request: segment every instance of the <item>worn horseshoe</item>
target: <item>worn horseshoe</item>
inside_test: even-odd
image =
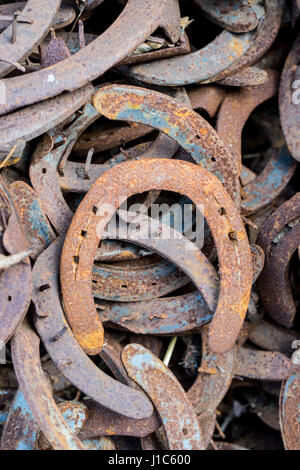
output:
[[[135,301],[148,300],[163,296],[189,283],[188,277],[181,271],[173,265],[163,260],[158,260],[156,256],[135,261],[116,263],[109,265],[97,262],[93,269],[93,294],[95,298],[113,301]]]
[[[25,254],[24,259],[17,263],[12,265],[1,271],[0,280],[0,290],[1,294],[0,299],[0,344],[3,346],[12,336],[26,314],[31,300],[32,287],[31,276],[31,267],[29,259]],[[4,183],[2,177],[0,177],[0,197],[2,204],[2,220],[1,227],[3,231],[2,240],[2,245],[9,255],[15,255],[22,251],[26,253],[27,248],[25,238],[11,197]],[[3,247],[1,250],[3,254]]]
[[[108,30],[87,46],[65,60],[51,67],[37,71],[21,77],[15,77],[2,80],[6,91],[6,103],[0,105],[0,114],[4,114],[24,106],[53,97],[65,91],[73,91],[100,76],[106,71],[125,57],[131,52],[158,27],[162,27],[173,42],[177,42],[180,35],[180,14],[177,0],[149,0],[146,6],[144,0],[129,0],[118,18]],[[38,3],[39,12],[42,11],[40,1],[32,0]]]
[[[276,38],[281,23],[281,19],[283,11],[284,0],[264,0],[265,13],[259,10],[259,24],[257,32],[253,32],[240,34],[236,34],[224,31],[213,41],[208,45],[199,51],[184,56],[180,56],[165,60],[157,61],[147,64],[141,64],[130,67],[128,71],[129,75],[143,82],[167,86],[173,86],[184,85],[194,83],[207,83],[221,80],[234,74],[245,67],[249,67],[267,52]]]
[[[294,367],[290,360],[285,355],[278,352],[265,351],[261,351],[244,347],[237,347],[235,352],[234,373],[235,375],[254,380],[276,381],[284,381],[289,377]]]
[[[239,184],[231,160],[229,152],[213,128],[199,115],[192,110],[179,104],[173,99],[161,93],[150,91],[146,89],[124,85],[109,85],[100,89],[95,95],[93,99],[94,106],[99,110],[99,112],[110,119],[132,121],[149,125],[165,133],[179,144],[190,154],[196,162],[216,174],[235,201],[239,200]]]
[[[20,22],[17,27],[17,35],[16,42],[11,41],[13,30],[12,24],[0,34],[0,48],[1,52],[0,63],[0,78],[6,75],[15,67],[8,62],[13,62],[18,63],[28,56],[37,44],[41,42],[48,32],[52,25],[61,3],[61,0],[54,0],[50,3],[46,0],[28,0],[20,16],[26,18],[27,22]],[[22,82],[25,76],[21,76]]]
[[[281,432],[284,445],[287,450],[300,450],[300,427],[299,423],[300,419],[300,386],[299,363],[296,370],[290,377],[282,384],[279,403],[280,405],[280,416],[279,414]]]
[[[84,350],[90,354],[97,354],[101,349],[103,338],[103,328],[98,318],[92,295],[91,276],[95,255],[105,227],[116,209],[131,195],[154,189],[174,191],[186,195],[198,206],[204,205],[205,216],[214,238],[218,250],[221,278],[221,285],[218,303],[211,325],[210,335],[210,345],[213,350],[220,353],[231,349],[242,325],[249,301],[252,279],[251,254],[244,226],[232,201],[215,176],[198,166],[183,161],[158,159],[160,160],[141,160],[122,163],[103,174],[94,184],[81,203],[73,218],[65,240],[61,262],[61,283],[66,314],[73,331]],[[198,285],[197,276],[193,275],[192,280],[200,290],[202,285]],[[230,291],[231,301],[227,300]],[[105,190],[108,184],[110,191]],[[110,210],[106,211],[107,204]]]
[[[34,266],[33,273],[33,280],[34,286],[33,299],[36,308],[35,325],[40,336],[53,361],[59,369],[63,371],[64,376],[80,390],[105,407],[123,415],[135,419],[142,419],[151,416],[153,409],[150,402],[139,392],[118,382],[105,374],[85,355],[73,335],[65,319],[59,296],[58,283],[59,256],[63,242],[63,235],[56,239],[39,257]]]
[[[265,265],[263,270],[257,281],[257,285],[258,293],[269,315],[278,323],[288,327],[292,324],[296,309],[288,281],[288,269],[290,258],[299,245],[299,232],[300,226],[299,222],[300,208],[300,193],[296,193],[293,197],[283,204],[268,218],[259,234],[257,242],[264,250],[265,254]]]
[[[148,350],[142,346],[137,344],[129,344],[122,350],[122,360],[128,374],[149,396],[153,402],[161,418],[170,450],[204,450],[204,445],[202,435],[196,415],[182,387],[170,370],[154,355]]]
[[[164,86],[182,86],[195,83],[199,83],[211,79],[215,82],[214,77],[217,77],[229,67],[240,59],[250,48],[255,36],[253,32],[237,34],[224,30],[210,44],[195,52],[181,56],[158,60],[149,63],[134,65],[125,70],[127,73],[139,81]]]
[[[226,394],[231,383],[233,375],[234,355],[234,348],[221,355],[213,353],[209,347],[209,334],[207,326],[201,329],[202,347],[202,357],[201,364],[197,378],[187,392],[187,397],[190,400],[197,415],[200,415],[208,411],[214,416],[216,409]]]
[[[233,3],[225,0],[196,0],[196,4],[200,7],[201,11],[212,21],[222,27],[236,33],[241,33],[250,31],[258,26],[258,19],[252,7],[251,3],[246,0],[239,0]]]
[[[294,43],[286,59],[281,76],[279,92],[279,104],[282,128],[288,146],[291,153],[296,160],[300,161],[300,143],[299,139],[300,111],[299,89],[300,79],[300,70],[299,66],[300,58],[300,33]]]
[[[76,15],[75,9],[69,6],[65,5],[61,5],[59,10],[53,21],[52,28],[56,30],[67,26],[72,23],[75,19]],[[20,2],[16,2],[5,4],[0,6],[0,15],[13,15],[15,12],[23,10],[27,2],[22,1]],[[9,22],[4,20],[0,22],[0,32],[4,29],[9,26]]]
[[[11,343],[13,364],[15,372],[18,378],[19,386],[32,413],[48,440],[55,449],[62,450],[84,450],[84,446],[81,443],[72,433],[71,428],[67,425],[60,412],[53,398],[51,389],[42,369],[39,350],[40,342],[39,338],[25,320],[20,326],[14,336]]]
[[[35,191],[26,183],[22,181],[16,181],[11,184],[9,188],[19,215],[29,248],[30,252],[30,257],[35,260],[40,253],[56,238],[56,236],[42,209],[39,199]]]
[[[27,142],[37,137],[62,122],[70,116],[88,101],[92,95],[94,89],[90,84],[83,88],[72,93],[65,93],[59,96],[23,109],[0,118],[0,152],[9,152],[14,145],[19,141]],[[11,163],[16,163],[17,159],[22,157],[19,154],[18,158],[11,159]]]
[[[91,103],[87,103],[79,117],[62,131],[53,130],[49,133],[54,143],[49,147],[49,136],[46,135],[40,142],[33,155],[30,167],[30,176],[31,182],[34,188],[38,193],[42,203],[44,210],[52,224],[59,233],[66,231],[73,217],[73,213],[66,202],[61,189],[70,190],[72,186],[76,191],[87,191],[95,179],[112,166],[119,162],[117,157],[106,165],[91,164],[92,171],[89,172],[91,180],[84,177],[84,164],[78,164],[67,161],[69,155],[79,136],[87,127],[100,118],[100,114]],[[164,135],[157,138],[152,147],[145,150],[144,158],[151,158],[155,155],[157,151],[166,152],[166,145],[168,152],[166,155],[171,157],[175,153],[177,146],[173,141],[170,146],[169,137]],[[74,179],[78,184],[70,183],[70,177]],[[121,154],[120,162],[125,158]]]

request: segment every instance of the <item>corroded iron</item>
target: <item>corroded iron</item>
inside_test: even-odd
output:
[[[299,161],[300,159],[300,146],[298,133],[300,118],[299,82],[300,78],[299,68],[300,50],[300,33],[296,39],[286,59],[284,67],[281,76],[279,94],[279,103],[282,127],[285,138],[290,151],[294,158]]]
[[[212,127],[200,116],[193,111],[179,104],[174,100],[160,93],[140,88],[122,85],[110,85],[99,90],[93,98],[93,103],[100,113],[111,119],[132,121],[150,125],[165,133],[179,144],[191,155],[196,162],[216,174],[235,201],[239,196],[239,190],[236,175],[232,165],[229,152]]]
[[[197,205],[203,205],[206,219],[214,236],[218,251],[221,277],[221,285],[218,303],[211,326],[210,346],[217,352],[225,352],[232,347],[242,325],[248,305],[251,287],[251,254],[245,230],[239,215],[232,201],[216,178],[201,167],[185,162],[160,159],[159,161],[149,160],[142,160],[124,163],[113,168],[100,177],[82,201],[73,219],[67,234],[62,254],[61,269],[61,284],[67,318],[77,339],[85,351],[91,354],[97,354],[101,349],[103,341],[103,329],[97,315],[91,290],[92,264],[105,227],[116,209],[131,195],[153,189],[177,191],[186,195]],[[230,286],[230,295],[236,290],[234,297],[230,301],[226,300]],[[198,281],[197,273],[193,273],[191,277],[197,286]],[[230,273],[226,259],[230,259]],[[109,193],[105,190],[107,184],[110,188]],[[245,270],[240,269],[245,262]],[[234,233],[234,240],[229,236]],[[229,283],[227,288],[227,278]]]
[[[131,52],[158,27],[162,27],[171,40],[176,42],[180,36],[179,9],[177,0],[154,0],[148,1],[146,7],[143,0],[129,0],[125,8],[118,18],[108,30],[87,46],[65,60],[48,69],[43,69],[25,76],[5,79],[4,84],[6,91],[6,104],[0,104],[0,114],[8,113],[15,109],[53,97],[65,91],[73,91],[100,76],[107,70],[125,57]]]
[[[266,260],[264,268],[257,282],[258,293],[266,309],[271,317],[278,323],[285,326],[291,326],[296,312],[296,308],[289,283],[288,268],[291,257],[298,247],[299,243],[299,234],[300,226],[299,222],[300,206],[300,193],[296,193],[292,198],[278,208],[267,220],[260,232],[258,238],[258,244],[264,249]]]
[[[0,275],[0,342],[2,346],[10,339],[26,314],[31,300],[32,287],[31,274],[31,268],[25,239],[18,216],[11,197],[2,177],[0,178],[1,227],[2,236],[1,243],[1,253],[4,258],[8,255],[12,256],[22,252],[26,254],[23,258],[6,269],[2,269]]]
[[[0,48],[1,52],[0,61],[0,78],[6,75],[15,68],[8,62],[13,62],[17,63],[27,57],[37,44],[40,43],[47,34],[52,24],[61,4],[61,0],[54,0],[50,3],[46,0],[28,0],[25,5],[22,11],[22,16],[27,19],[27,22],[21,22],[18,24],[17,31],[18,31],[16,41],[12,42],[10,39],[13,33],[13,24],[7,27],[0,35]]]
[[[63,243],[63,236],[61,236],[42,253],[35,264],[33,272],[33,280],[34,288],[33,299],[36,308],[35,325],[52,359],[57,366],[70,381],[87,395],[107,408],[134,419],[148,418],[152,413],[151,403],[139,392],[127,387],[111,378],[94,365],[81,349],[74,337],[65,319],[59,296],[58,285],[58,276],[60,251]]]
[[[189,401],[182,387],[170,370],[155,356],[148,350],[142,346],[137,344],[131,344],[126,346],[122,352],[122,360],[129,376],[139,384],[151,398],[161,418],[170,450],[204,450],[202,435],[197,418]],[[166,400],[166,394],[168,390],[168,397]]]

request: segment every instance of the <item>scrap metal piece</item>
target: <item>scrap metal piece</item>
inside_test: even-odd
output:
[[[267,82],[268,80],[268,75],[267,71],[260,69],[256,67],[246,67],[235,74],[221,80],[217,81],[217,84],[228,86],[241,87],[257,86]]]
[[[90,84],[72,93],[65,93],[52,99],[34,105],[0,118],[0,152],[7,152],[19,141],[24,143],[37,137],[62,122],[70,116],[88,101],[94,90]],[[23,147],[20,152],[14,154],[14,158],[10,163],[16,163],[22,156]]]
[[[42,209],[39,199],[35,191],[26,183],[22,181],[15,181],[10,186],[10,191],[18,212],[30,251],[30,257],[35,260],[38,256],[56,237],[56,236]]]
[[[39,338],[25,320],[20,326],[14,336],[11,343],[13,364],[18,380],[20,389],[32,413],[44,434],[53,447],[58,450],[85,450],[80,441],[74,436],[71,429],[66,423],[53,399],[52,393],[41,366],[39,350],[40,342]]]
[[[160,160],[142,160],[125,162],[103,174],[94,184],[81,203],[73,218],[65,240],[61,261],[61,283],[66,315],[76,337],[84,350],[90,354],[97,354],[101,349],[103,341],[103,328],[99,320],[93,298],[91,282],[93,264],[98,246],[106,226],[115,211],[130,195],[154,189],[174,191],[187,195],[200,209],[203,205],[205,217],[213,235],[218,252],[221,282],[219,298],[210,331],[210,346],[214,351],[222,353],[232,348],[245,317],[250,295],[252,278],[251,255],[246,233],[238,212],[229,196],[215,176],[198,166],[183,161],[158,159]],[[197,287],[202,288],[198,281],[197,272],[193,272],[189,275]]]
[[[34,417],[29,407],[21,390],[19,389],[16,393],[10,408],[4,427],[1,440],[1,450],[35,450],[35,444],[39,426]]]
[[[137,344],[129,344],[122,350],[122,360],[129,376],[141,386],[149,396],[153,402],[161,418],[170,450],[204,450],[204,447],[202,435],[197,418],[191,404],[187,398],[186,394],[177,379],[167,367],[154,355],[148,350],[142,346]]]
[[[285,448],[288,450],[300,450],[300,377],[298,369],[296,372],[292,373],[288,379],[282,385],[280,396],[280,421],[281,433]]]
[[[290,258],[297,249],[299,245],[299,237],[300,225],[299,221],[300,211],[300,193],[296,193],[293,197],[283,204],[268,218],[259,234],[257,242],[264,250],[265,254],[265,265],[263,270],[257,281],[257,285],[258,293],[263,304],[270,316],[278,323],[285,326],[290,327],[296,312],[296,308],[289,283],[288,271]]]
[[[300,58],[300,33],[294,42],[285,62],[281,76],[279,92],[279,105],[282,129],[289,149],[292,155],[296,160],[300,161],[300,143],[299,136],[300,114],[300,96],[299,92],[300,88],[300,70],[299,66]]]
[[[92,400],[89,399],[84,401],[84,402],[88,409],[88,419],[78,435],[78,437],[82,440],[95,437],[107,435],[119,435],[139,437],[143,438],[151,434],[161,426],[161,422],[156,413],[153,413],[150,418],[140,419],[138,420],[126,417],[105,408]]]
[[[243,88],[239,90],[235,90],[227,94],[220,107],[217,118],[216,130],[226,146],[231,152],[233,156],[233,160],[239,174],[241,172],[242,160],[242,131],[250,115],[259,105],[276,95],[278,84],[278,73],[274,71],[268,70],[268,82],[253,88]]]
[[[296,308],[289,280],[289,265],[292,256],[299,246],[300,236],[300,220],[283,238],[278,241],[269,256],[265,267],[259,279],[259,284],[258,291],[265,308],[273,319],[279,323],[287,326],[291,326],[296,312]]]
[[[110,264],[106,264],[97,262],[94,266],[93,271],[93,296],[100,299],[115,301],[133,301],[148,300],[166,295],[175,290],[189,283],[188,277],[181,271],[172,264],[164,260],[158,261],[156,255],[152,262],[148,257],[141,260]]]
[[[226,0],[196,0],[196,4],[200,7],[201,11],[212,21],[220,26],[233,32],[240,33],[250,31],[257,27],[258,23],[258,19],[254,9],[252,7],[252,2],[245,0],[238,0],[234,2]]]
[[[31,278],[31,268],[28,256],[18,263],[11,266],[0,273],[0,344],[3,346],[12,336],[26,314],[31,300],[32,285]],[[27,250],[26,242],[18,218],[17,213],[8,190],[5,185],[2,177],[0,177],[0,188],[1,220],[2,237],[1,252],[5,251],[12,255]]]
[[[53,21],[52,26],[55,30],[66,27],[74,21],[76,14],[75,9],[67,5],[63,4],[60,8]],[[0,17],[3,15],[7,15],[11,16],[17,11],[22,11],[27,3],[23,1],[19,2],[7,3],[0,6]],[[5,20],[0,20],[0,31],[1,31],[9,26],[10,22]]]
[[[22,16],[31,22],[19,23],[17,29],[18,32],[17,41],[12,43],[10,39],[13,33],[13,25],[8,26],[0,35],[0,48],[1,52],[0,61],[0,78],[6,75],[15,68],[9,62],[9,61],[18,62],[29,56],[29,55],[36,45],[40,43],[47,34],[60,7],[61,0],[54,0],[49,3],[47,0],[28,0],[25,5],[22,11]],[[2,60],[6,60],[7,62],[3,62]],[[23,82],[23,75],[21,79]]]
[[[174,100],[163,94],[132,86],[117,85],[109,85],[98,90],[93,99],[94,106],[104,115],[110,119],[132,121],[149,125],[165,133],[179,144],[189,153],[196,162],[216,174],[234,200],[238,202],[240,195],[238,178],[232,165],[229,152],[212,127],[199,115],[193,111],[179,104]]]
[[[212,416],[214,416],[217,408],[227,392],[231,383],[233,375],[234,355],[235,353],[233,348],[224,354],[216,354],[209,348],[209,332],[207,327],[201,328],[202,348],[202,356],[201,365],[198,371],[198,375],[195,381],[187,392],[187,396],[193,405],[196,414],[201,416],[204,413],[209,411]],[[210,437],[211,440],[214,429],[214,425]]]
[[[257,62],[261,58],[263,57],[273,44],[277,36],[282,22],[282,18],[284,10],[285,0],[264,0],[262,9],[260,2],[255,6],[259,22],[255,37],[251,46],[247,52],[239,59],[217,76],[213,77],[212,81],[222,80]],[[210,80],[201,83],[211,82]]]
[[[129,0],[117,20],[101,35],[94,41],[64,61],[57,64],[50,68],[42,69],[24,76],[4,79],[2,83],[6,91],[6,102],[0,105],[0,114],[4,114],[24,106],[53,97],[65,91],[73,91],[98,77],[129,54],[158,27],[162,27],[171,40],[176,42],[180,35],[180,16],[178,0],[149,0],[146,6],[144,0]]]
[[[73,335],[65,319],[59,295],[58,276],[60,254],[64,236],[60,235],[38,258],[33,268],[33,281],[34,285],[33,298],[36,308],[35,325],[42,340],[53,361],[71,383],[90,397],[107,408],[130,418],[137,419],[149,418],[153,411],[152,405],[143,394],[116,381],[101,371],[83,352]]]
[[[189,84],[198,83],[212,79],[212,81],[236,62],[249,50],[255,37],[253,32],[237,34],[224,30],[210,43],[201,49],[195,52],[181,56],[158,60],[150,63],[134,65],[128,68],[128,75],[142,82],[164,86],[181,86]]]
[[[256,32],[244,33],[239,35],[224,31],[213,41],[209,45],[194,53],[165,60],[130,67],[129,74],[143,82],[158,84],[164,86],[174,86],[195,83],[207,83],[222,80],[236,73],[245,67],[249,67],[264,55],[272,45],[280,28],[285,0],[264,0],[265,14],[263,9],[256,10],[259,20],[259,24]]]
[[[284,355],[278,352],[262,351],[242,347],[238,347],[235,352],[234,373],[235,375],[254,380],[277,381],[284,381],[289,377],[294,368],[294,367],[290,360]]]
[[[252,328],[249,331],[248,337],[250,341],[260,348],[265,349],[271,351],[278,351],[285,355],[290,356],[292,350],[291,347],[293,341],[300,340],[300,335],[296,331],[280,327],[274,324],[264,320],[262,320]]]
[[[209,309],[201,293],[197,291],[191,293],[173,297],[160,298],[148,301],[137,302],[114,302],[96,301],[96,307],[99,307],[98,312],[100,321],[109,325],[115,325],[137,334],[172,335],[176,335],[183,334],[188,331],[199,330],[204,325],[211,321],[213,314]]]

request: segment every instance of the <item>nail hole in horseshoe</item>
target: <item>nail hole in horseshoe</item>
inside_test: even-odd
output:
[[[127,288],[127,285],[121,285],[122,288]]]
[[[182,431],[184,435],[187,435],[188,434],[188,430],[185,428],[184,427]]]
[[[156,286],[158,284],[156,282],[152,282],[152,286]]]
[[[226,211],[224,207],[220,207],[222,208],[218,209],[218,211],[220,214],[221,215],[226,215]]]
[[[211,160],[212,162],[216,162],[216,158],[215,157],[211,157]]]
[[[86,238],[87,235],[87,231],[83,230],[81,230],[81,236],[82,238]]]
[[[232,241],[236,241],[237,239],[236,232],[232,231],[233,232],[229,232],[228,235],[229,239]]]
[[[9,295],[7,299],[9,303],[10,302],[12,301],[12,297]]]
[[[43,168],[42,171],[43,174],[46,174],[47,173],[47,169],[45,168]]]
[[[92,209],[93,213],[96,214],[97,214],[97,211],[99,209],[95,206],[93,206]]]
[[[42,292],[50,288],[50,285],[48,284],[44,284],[46,285],[43,285],[38,288],[39,292]]]
[[[73,256],[73,259],[74,263],[79,264],[79,256]]]

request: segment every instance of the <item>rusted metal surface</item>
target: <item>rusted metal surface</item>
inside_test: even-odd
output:
[[[58,274],[60,253],[64,238],[61,236],[41,254],[34,266],[33,275],[34,290],[33,299],[36,308],[35,325],[53,361],[68,380],[90,397],[107,408],[134,419],[148,418],[152,413],[151,403],[141,393],[123,385],[110,377],[97,368],[94,364],[84,353],[76,341],[65,319],[59,296],[58,283]]]
[[[283,132],[288,146],[291,153],[296,160],[300,161],[300,144],[298,131],[300,120],[299,88],[300,72],[299,68],[300,52],[300,33],[294,42],[285,62],[281,76],[279,92],[279,102],[281,121]]]
[[[80,108],[91,96],[93,92],[93,87],[88,85],[83,88],[72,93],[65,93],[60,96],[21,110],[4,117],[0,118],[0,150],[8,152],[20,140],[26,142],[35,138],[62,122]],[[16,157],[12,163],[17,162]],[[17,158],[21,158],[20,154]]]
[[[241,347],[236,349],[235,355],[234,374],[240,376],[245,377],[250,379],[272,381],[284,381],[289,377],[293,369],[293,366],[290,360],[284,355],[278,352],[260,351],[248,348]]]
[[[2,61],[8,61],[19,62],[29,55],[36,45],[41,42],[48,32],[60,7],[61,0],[54,0],[50,3],[45,0],[28,0],[25,5],[20,16],[26,18],[27,22],[19,22],[17,28],[17,37],[15,42],[11,42],[11,38],[13,33],[13,25],[8,26],[0,35],[0,48],[1,52],[0,61],[0,77],[7,75],[14,67],[8,63]]]
[[[118,65],[128,65],[148,62],[161,59],[165,59],[171,57],[180,55],[184,55],[191,52],[188,36],[185,34],[187,33],[182,33],[179,38],[176,44],[172,45],[172,47],[165,47],[161,49],[151,51],[138,54],[131,54],[120,62]]]
[[[299,408],[300,379],[299,372],[298,370],[291,375],[282,386],[280,397],[280,424],[282,437],[286,450],[299,450],[300,446],[300,441]]]
[[[86,400],[85,404],[88,408],[88,419],[87,421],[81,430],[78,437],[85,439],[99,436],[110,435],[119,435],[139,437],[145,437],[152,433],[161,426],[160,418],[154,413],[149,419],[141,419],[137,420],[129,418],[113,412],[103,407],[97,403],[91,400]]]
[[[0,157],[0,433],[2,450],[138,450],[167,451],[191,449],[226,450],[300,448],[298,381],[300,359],[297,308],[299,304],[300,214],[297,178],[299,45],[298,25],[300,6],[299,0],[229,0],[162,0],[111,0],[56,0],[47,6],[44,2],[6,0],[0,11],[0,116]]]
[[[199,50],[183,56],[179,56],[168,59],[159,60],[146,64],[142,64],[131,66],[128,71],[129,75],[143,82],[164,86],[180,86],[190,84],[197,83],[211,79],[215,82],[215,77],[219,77],[224,70],[226,70],[243,56],[250,48],[255,37],[254,33],[251,32],[238,35],[224,30],[211,43]]]
[[[93,294],[96,298],[115,301],[129,301],[148,300],[166,295],[175,290],[188,284],[189,280],[184,273],[177,269],[174,265],[164,261],[153,260],[153,262],[147,257],[142,260],[127,262],[115,263],[112,265],[102,264],[97,262],[93,269]]]
[[[44,213],[37,195],[33,189],[23,181],[15,181],[10,186],[10,191],[22,223],[22,225],[30,252],[30,257],[35,260],[38,256],[56,237],[52,228]]]
[[[66,450],[83,450],[84,448],[79,441],[73,434],[71,429],[65,422],[53,398],[52,393],[41,366],[39,350],[40,341],[35,332],[30,327],[26,320],[19,328],[12,341],[12,356],[15,370],[18,380],[20,388],[29,407],[32,413],[48,440],[55,449]]]
[[[180,105],[174,100],[162,94],[144,89],[122,85],[110,85],[99,90],[93,98],[93,103],[100,113],[111,119],[131,121],[151,125],[165,133],[179,144],[191,155],[196,162],[216,174],[232,197],[237,200],[239,196],[238,183],[235,171],[232,166],[229,152],[212,127],[200,116],[193,111]]]
[[[293,330],[288,330],[286,329],[264,320],[258,323],[254,328],[249,330],[249,340],[257,346],[270,351],[278,351],[289,356],[292,350],[291,348],[293,341],[300,340],[300,336],[297,332]]]
[[[256,27],[258,23],[258,19],[254,9],[252,7],[251,3],[246,0],[239,0],[236,2],[228,2],[224,0],[212,0],[196,0],[196,4],[200,7],[204,14],[208,16],[215,23],[233,32],[240,33],[250,31]]]
[[[278,74],[273,71],[268,71],[268,82],[255,88],[246,88],[228,93],[221,105],[217,118],[217,124],[216,128],[219,135],[222,139],[227,147],[232,153],[234,162],[239,174],[241,170],[242,160],[241,150],[242,140],[242,131],[250,115],[255,108],[272,97],[276,95],[278,84]]]
[[[162,189],[180,192],[186,195],[197,205],[204,205],[205,217],[214,236],[218,251],[222,283],[218,303],[211,326],[210,345],[215,352],[224,352],[231,349],[242,325],[249,301],[251,287],[252,275],[250,250],[245,231],[239,215],[232,201],[216,178],[201,167],[185,162],[160,159],[159,161],[143,160],[125,163],[113,168],[100,177],[81,203],[73,219],[67,234],[62,254],[61,269],[61,284],[67,318],[77,339],[85,351],[92,354],[97,354],[101,348],[103,340],[103,329],[96,312],[91,290],[91,282],[92,266],[100,239],[104,229],[113,214],[112,209],[116,210],[123,201],[133,194],[153,189]],[[225,286],[229,282],[231,293],[237,291],[233,299],[228,302],[226,298],[229,293]],[[227,257],[230,258],[231,272],[228,271]],[[192,279],[197,286],[197,274],[193,274]],[[109,194],[105,189],[108,183],[110,188]],[[228,234],[234,232],[235,241]],[[105,208],[108,204],[110,208],[109,213]],[[245,271],[240,268],[245,262]],[[213,199],[208,198],[211,193]]]
[[[213,314],[209,309],[201,293],[195,292],[179,296],[156,299],[148,301],[137,302],[114,302],[112,303],[103,301],[95,302],[99,309],[99,317],[102,322],[119,326],[137,334],[174,335],[190,331],[196,330],[211,321]]]
[[[161,418],[170,450],[204,450],[202,435],[197,418],[189,401],[182,387],[170,370],[155,356],[148,350],[142,346],[137,344],[126,345],[122,352],[122,360],[129,376],[139,384],[151,398]]]
[[[11,337],[18,326],[22,321],[27,312],[31,299],[32,284],[31,279],[31,269],[30,262],[27,255],[22,261],[14,264],[6,269],[2,269],[0,275],[0,290],[1,294],[0,299],[0,344],[3,346]],[[1,214],[1,230],[2,234],[1,241],[1,254],[6,256],[16,254],[27,251],[26,241],[11,197],[2,177],[0,177],[0,192]]]
[[[236,87],[257,86],[267,82],[268,80],[268,73],[264,70],[259,69],[256,67],[245,67],[245,68],[233,75],[218,81],[217,83],[221,85],[232,86]]]
[[[58,29],[66,27],[74,21],[76,14],[74,8],[63,4],[54,18],[52,25],[53,29]],[[11,3],[7,3],[3,5],[0,5],[0,15],[12,15],[18,11],[22,11],[25,6],[26,2],[15,2]],[[0,20],[0,31],[8,27],[11,21],[5,20]]]
[[[109,29],[90,44],[64,61],[55,65],[49,69],[44,69],[22,77],[15,77],[3,80],[6,91],[6,104],[0,104],[0,114],[4,114],[23,106],[41,101],[59,94],[65,91],[72,91],[83,86],[88,82],[100,76],[107,70],[125,57],[131,52],[158,27],[162,27],[171,40],[176,42],[180,36],[179,9],[177,0],[152,0],[146,4],[142,0],[129,0],[125,8],[118,18]]]
[[[257,62],[270,48],[273,44],[276,38],[280,28],[285,4],[285,0],[264,0],[262,9],[262,5],[257,4],[257,13],[259,20],[259,22],[255,36],[250,48],[244,55],[230,66],[224,71],[214,77],[212,81],[222,80]]]
[[[288,270],[290,258],[297,249],[299,244],[299,234],[300,226],[299,222],[300,206],[300,193],[297,193],[284,204],[279,207],[268,219],[260,232],[258,239],[258,243],[265,251],[266,262],[263,270],[257,281],[257,285],[259,296],[270,316],[278,323],[285,326],[291,326],[296,312],[296,307],[293,298],[289,282]]]
[[[203,327],[201,331],[202,343],[202,359],[197,378],[192,386],[187,393],[187,397],[191,402],[196,413],[200,415],[208,411],[213,414],[215,413],[218,406],[227,392],[232,380],[233,375],[234,355],[234,348],[224,354],[216,354],[209,348],[209,332],[207,327]],[[212,439],[212,433],[210,437]]]
[[[8,413],[2,435],[1,442],[1,450],[34,450],[37,434],[39,427],[28,405],[22,392],[19,389],[16,393]]]

